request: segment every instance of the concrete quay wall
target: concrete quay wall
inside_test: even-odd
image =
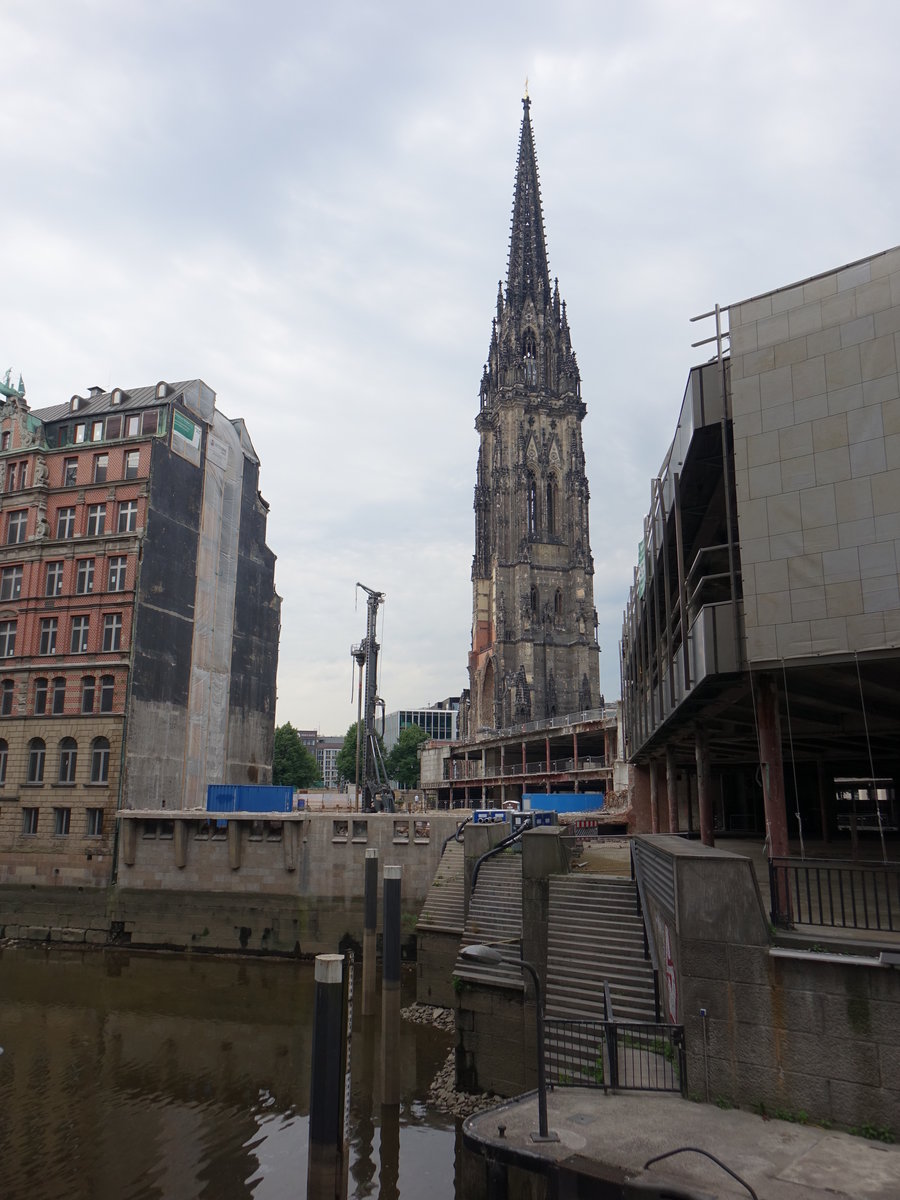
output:
[[[379,875],[386,864],[403,867],[401,894],[404,949],[412,953],[416,919],[439,861],[442,840],[457,828],[457,815],[435,813],[423,818],[391,814],[291,814],[276,823],[270,814],[230,814],[223,825],[211,824],[205,812],[122,813],[117,883],[108,887],[8,885],[0,888],[0,937],[42,942],[285,954],[307,956],[362,944],[364,865],[366,849],[379,850]]]

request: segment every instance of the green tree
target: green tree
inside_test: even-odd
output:
[[[296,729],[288,722],[276,728],[274,736],[273,783],[301,788],[306,788],[322,782],[317,762],[313,754],[304,746]]]
[[[385,764],[389,778],[397,780],[404,790],[418,787],[420,768],[417,750],[421,743],[428,739],[426,732],[417,725],[411,724],[401,730],[397,741],[388,755]]]
[[[336,757],[336,764],[339,777],[347,783],[351,788],[355,785],[356,777],[356,748],[357,722],[354,722],[349,728],[345,736],[343,745]],[[365,746],[361,738],[360,747],[360,770],[361,776],[364,769]],[[380,735],[376,732],[377,742],[383,753],[383,743]],[[360,786],[364,783],[361,777]]]

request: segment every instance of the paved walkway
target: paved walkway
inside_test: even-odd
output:
[[[643,1169],[648,1159],[679,1147],[697,1147],[715,1155],[750,1186],[760,1200],[896,1200],[900,1195],[900,1147],[849,1135],[691,1102],[673,1095],[635,1094],[608,1095],[593,1089],[559,1088],[548,1095],[548,1124],[561,1140],[555,1143],[533,1143],[530,1134],[539,1127],[536,1095],[531,1093],[471,1117],[463,1125],[466,1142],[488,1156],[534,1170],[536,1156],[587,1178],[667,1186],[699,1200],[750,1196],[747,1189],[708,1159],[696,1153],[684,1153]],[[505,1126],[502,1139],[497,1129],[501,1124]],[[595,1194],[603,1195],[599,1182]]]

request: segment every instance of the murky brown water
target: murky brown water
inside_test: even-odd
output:
[[[0,958],[0,1198],[8,1200],[295,1200],[305,1196],[313,978],[313,964],[199,959],[102,951],[93,953],[6,948]],[[349,1198],[453,1200],[456,1132],[453,1120],[428,1108],[421,1099],[450,1047],[448,1034],[400,1022],[401,1103],[399,1111],[380,1108],[380,1014],[362,1019],[357,1001],[352,1045],[351,1140]],[[412,973],[405,976],[404,1003],[414,999]]]

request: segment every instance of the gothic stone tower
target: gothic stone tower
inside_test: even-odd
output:
[[[586,408],[581,398],[580,378],[558,282],[550,283],[529,101],[526,96],[518,152],[506,291],[500,285],[489,353],[480,388],[480,411],[475,422],[480,439],[475,492],[476,536],[473,570],[472,648],[469,659],[470,705],[469,732],[586,710],[599,702],[599,666],[589,533],[589,494],[580,429]]]

